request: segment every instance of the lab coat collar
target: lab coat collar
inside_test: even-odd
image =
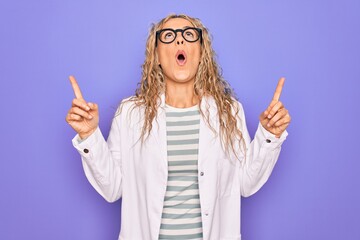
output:
[[[207,110],[209,110],[209,118],[211,119],[216,116],[217,112],[217,107],[214,98],[211,96],[203,96],[200,107],[204,114],[206,114]],[[160,100],[158,112],[158,117],[161,117],[163,113],[164,115],[165,113],[165,104],[166,106],[165,99],[165,93],[162,93],[160,96]]]

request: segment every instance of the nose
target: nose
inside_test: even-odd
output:
[[[176,43],[177,45],[184,44],[184,40],[181,33],[179,33],[181,32],[177,33],[176,38]],[[179,41],[178,36],[180,36],[180,40]]]

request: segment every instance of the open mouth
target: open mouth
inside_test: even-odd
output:
[[[176,55],[176,60],[179,65],[182,66],[186,63],[186,55],[184,51],[178,51]]]

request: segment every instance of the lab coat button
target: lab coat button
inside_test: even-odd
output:
[[[201,171],[200,176],[203,176],[204,174],[204,172],[202,172]]]
[[[271,140],[270,139],[266,139],[267,144],[268,143],[271,143]]]
[[[205,216],[208,216],[210,214],[206,213],[205,212]]]
[[[85,152],[83,153],[89,153],[89,150],[85,148],[83,151]]]

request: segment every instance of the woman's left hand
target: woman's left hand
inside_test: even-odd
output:
[[[279,81],[277,86],[272,100],[270,104],[266,110],[261,114],[259,118],[262,125],[265,129],[273,134],[278,138],[280,138],[281,134],[285,131],[289,124],[291,120],[291,118],[289,114],[287,109],[284,107],[283,103],[279,100],[284,83],[285,79],[283,76]]]

